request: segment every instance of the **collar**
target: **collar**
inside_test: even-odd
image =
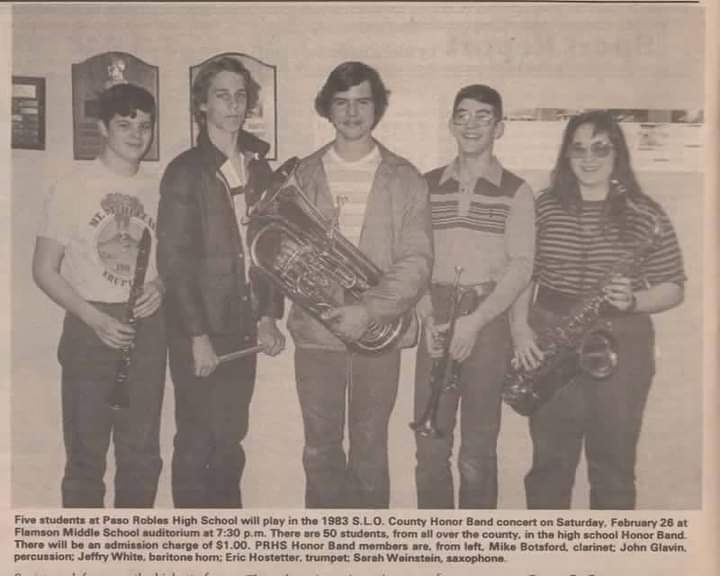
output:
[[[373,137],[373,141],[376,147],[379,151],[382,163],[391,164],[398,164],[406,162],[406,161],[399,157],[389,150],[381,143]],[[303,161],[306,162],[313,162],[319,164],[320,166],[322,158],[328,150],[334,143],[334,141],[330,141],[314,152]]]
[[[238,133],[236,144],[238,150],[245,156],[252,160],[258,160],[264,157],[269,150],[270,145],[252,134],[241,129]],[[197,146],[212,165],[215,170],[219,170],[221,166],[225,163],[228,157],[212,143],[206,129],[201,129],[197,139]]]
[[[330,145],[323,156],[323,161],[329,157],[334,162],[346,165],[360,165],[364,163],[368,164],[369,163],[377,162],[379,163],[382,159],[379,146],[374,145],[370,152],[358,160],[350,161],[343,159],[336,151],[334,146]]]
[[[303,180],[315,178],[316,174],[323,169],[322,158],[335,141],[330,141],[301,161],[301,166],[303,174]],[[375,144],[380,153],[381,161],[378,167],[378,173],[387,172],[393,170],[396,166],[407,163],[407,161],[396,155],[377,140],[373,138]]]
[[[238,173],[231,161],[229,159],[220,166],[219,171],[225,179],[231,194],[242,193],[247,182],[245,163],[241,161],[241,173]]]
[[[485,173],[477,177],[483,179],[498,187],[500,186],[503,171],[503,167],[494,155],[493,155],[488,167],[485,171]],[[457,156],[443,171],[439,183],[440,185],[444,184],[447,180],[452,179],[459,182],[459,164]]]

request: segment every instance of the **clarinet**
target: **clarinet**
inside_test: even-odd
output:
[[[137,321],[134,314],[134,307],[143,290],[150,255],[151,241],[151,235],[146,227],[138,246],[134,276],[125,312],[125,322],[135,329]],[[117,410],[121,408],[126,408],[129,404],[129,397],[127,384],[136,334],[134,334],[129,345],[121,350],[121,354],[118,360],[113,387],[108,398],[108,402],[113,410]]]

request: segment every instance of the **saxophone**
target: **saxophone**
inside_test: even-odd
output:
[[[518,363],[510,362],[503,382],[502,395],[504,402],[521,415],[528,416],[548,400],[560,389],[572,381],[579,372],[586,374],[597,380],[608,378],[616,369],[618,362],[617,345],[607,322],[600,322],[605,302],[604,290],[615,275],[627,275],[636,270],[658,239],[662,230],[659,215],[649,208],[641,207],[627,195],[626,200],[628,208],[649,216],[652,224],[645,237],[623,253],[619,259],[606,271],[598,285],[587,294],[563,317],[537,334],[537,344],[544,354],[540,365],[527,371]]]
[[[382,272],[376,265],[338,231],[337,221],[330,220],[315,207],[302,190],[294,175],[298,158],[290,158],[276,172],[271,185],[250,214],[250,225],[253,230],[249,251],[252,263],[290,299],[333,332],[332,322],[325,320],[324,314],[337,307],[360,300],[365,292],[379,282]],[[382,324],[372,322],[359,341],[345,343],[348,348],[363,353],[377,353],[393,346],[411,324],[414,312],[410,311],[393,321]]]

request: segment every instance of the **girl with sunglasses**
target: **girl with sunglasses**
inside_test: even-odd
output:
[[[533,283],[516,301],[510,321],[515,349],[514,363],[529,371],[541,365],[544,356],[535,335],[565,315],[599,286],[603,286],[604,298],[600,320],[616,344],[617,365],[611,375],[601,381],[581,372],[530,415],[530,431],[533,447],[533,464],[525,479],[527,506],[532,509],[569,509],[576,469],[584,442],[590,486],[590,507],[594,509],[631,509],[636,506],[635,473],[636,451],[645,403],[654,372],[654,336],[650,314],[676,307],[683,299],[685,276],[680,249],[672,224],[660,206],[643,193],[633,173],[627,144],[620,126],[607,111],[590,111],[574,117],[567,124],[549,188],[536,200],[536,253]],[[644,242],[643,258],[629,271],[613,271],[613,264]]]

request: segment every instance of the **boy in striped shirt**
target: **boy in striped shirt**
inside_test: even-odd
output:
[[[457,319],[449,350],[450,358],[460,366],[457,387],[442,393],[438,414],[438,426],[445,432],[439,439],[417,433],[416,484],[419,508],[454,508],[454,496],[450,460],[458,403],[461,411],[461,442],[458,461],[460,477],[459,508],[495,508],[497,504],[497,470],[496,445],[500,422],[502,381],[511,347],[507,310],[530,281],[534,256],[534,201],[532,191],[525,181],[503,168],[493,153],[494,141],[502,136],[504,130],[501,95],[491,87],[477,84],[463,87],[455,97],[449,128],[457,142],[458,155],[449,165],[435,169],[425,176],[430,191],[435,259],[430,290],[418,307],[424,325],[425,343],[419,346],[416,365],[415,416],[420,419],[431,391],[429,385],[433,363],[442,353],[442,333],[446,326],[443,316],[449,305],[446,287],[454,281],[456,267],[462,268],[460,285],[475,292],[477,305],[470,313]]]

